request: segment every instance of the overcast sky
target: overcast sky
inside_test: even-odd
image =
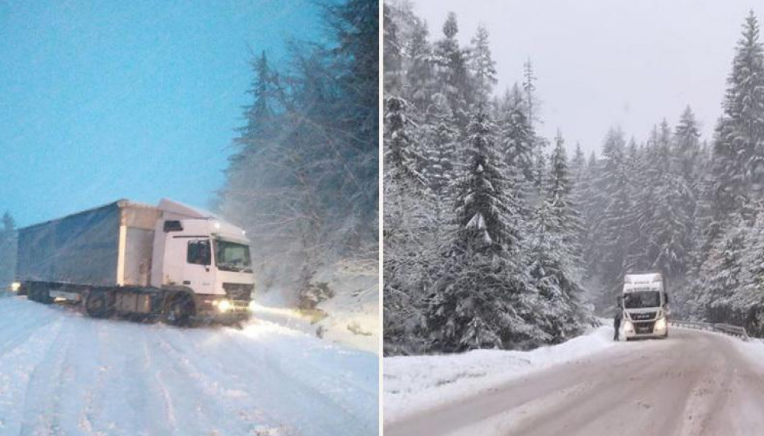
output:
[[[414,0],[414,11],[428,21],[432,40],[442,37],[442,25],[449,10],[457,14],[461,42],[467,44],[481,22],[489,29],[493,56],[497,63],[500,90],[522,80],[523,63],[530,57],[536,69],[538,95],[542,101],[541,116],[544,123],[540,133],[551,137],[559,126],[570,148],[579,140],[584,150],[599,150],[607,129],[613,125],[620,125],[628,135],[633,135],[641,142],[654,124],[665,117],[673,127],[685,106],[690,105],[703,125],[704,138],[710,138],[716,121],[721,113],[721,104],[736,44],[746,15],[753,7],[756,14],[764,14],[764,3],[757,10],[752,1],[732,0],[572,0]]]
[[[288,58],[286,40],[292,38],[325,43],[318,8],[312,0],[157,1],[95,2],[87,0],[36,2],[0,1],[0,213],[8,209],[21,227],[124,198],[153,204],[163,197],[206,208],[215,191],[221,187],[235,129],[243,125],[242,109],[252,98],[247,92],[252,82],[249,48],[258,53],[266,49],[272,64],[283,66]]]

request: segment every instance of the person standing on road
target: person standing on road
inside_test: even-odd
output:
[[[619,332],[621,323],[623,316],[623,303],[622,298],[620,295],[617,300],[614,317],[614,341],[619,341]]]

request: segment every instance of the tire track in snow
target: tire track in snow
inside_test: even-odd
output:
[[[10,347],[6,354],[0,353],[0,435],[55,434],[92,436],[99,435],[277,435],[350,435],[376,433],[376,393],[370,394],[377,383],[370,368],[359,356],[313,338],[284,329],[266,328],[249,332],[263,337],[260,341],[226,328],[179,329],[161,324],[147,325],[118,320],[98,320],[85,317],[69,308],[8,298],[0,300],[0,347]],[[374,415],[365,414],[373,399]]]
[[[0,316],[0,320],[4,319],[8,321],[0,326],[3,331],[4,341],[0,342],[0,357],[14,350],[19,346],[23,345],[33,336],[41,330],[53,323],[54,318],[47,316],[36,318],[27,318],[22,322],[9,322],[15,318]]]
[[[35,366],[28,383],[22,410],[23,415],[20,436],[39,434],[43,428],[49,432],[41,434],[58,435],[63,434],[60,424],[60,415],[59,407],[61,403],[65,354],[71,337],[68,333],[69,326],[59,321],[58,325],[60,326],[54,339],[46,350],[44,358]]]
[[[182,330],[169,328],[153,332],[158,342],[158,347],[164,350],[173,364],[169,371],[165,370],[161,371],[163,379],[173,375],[185,377],[183,381],[174,383],[170,385],[165,384],[168,391],[176,391],[181,387],[185,389],[193,388],[198,394],[183,396],[199,400],[193,409],[204,417],[204,423],[211,433],[218,432],[222,434],[243,434],[253,432],[256,425],[238,420],[239,415],[233,409],[241,407],[241,403],[246,402],[247,398],[236,398],[235,405],[225,404],[220,397],[228,397],[230,382],[224,382],[231,376],[226,371],[216,368],[200,367],[206,362],[210,361],[208,354],[212,354],[211,361],[216,362],[224,355],[217,353],[210,353],[193,346],[190,337],[199,334],[206,336],[205,333],[194,329]],[[263,423],[255,423],[270,427],[275,426],[284,426],[264,417]],[[240,387],[242,382],[237,382],[235,386]],[[186,347],[191,349],[184,349],[177,341]],[[170,398],[178,398],[177,393]],[[190,360],[188,356],[197,356]],[[201,427],[198,423],[195,427]]]
[[[286,379],[294,382],[297,393],[304,390],[312,392],[316,398],[322,400],[324,407],[329,410],[336,409],[334,413],[327,412],[328,416],[342,417],[342,422],[337,423],[337,428],[349,428],[347,424],[352,423],[356,432],[365,432],[376,431],[376,422],[370,425],[368,416],[357,416],[360,412],[358,401],[359,395],[347,395],[347,388],[353,388],[370,397],[368,415],[378,416],[378,399],[377,392],[358,387],[358,383],[352,384],[348,383],[349,377],[345,377],[335,369],[329,370],[313,363],[302,355],[292,356],[296,350],[306,354],[304,348],[285,350],[277,345],[272,345],[277,349],[272,351],[285,352],[286,355],[277,360],[271,354],[265,355],[266,361],[270,367],[280,372],[280,379]],[[253,341],[247,338],[237,331],[229,331],[230,342],[234,345],[244,354],[256,360],[262,357],[254,355],[250,349],[241,342],[246,342],[251,346]],[[307,342],[320,344],[317,348],[323,349],[329,345],[318,342],[314,339],[297,336],[295,340],[303,340]],[[331,389],[336,390],[339,385],[343,389],[329,397],[324,389]],[[317,386],[317,381],[324,386]]]

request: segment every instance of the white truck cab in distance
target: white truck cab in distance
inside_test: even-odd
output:
[[[625,274],[622,297],[623,307],[623,326],[624,334],[627,340],[635,338],[666,338],[668,334],[668,296],[665,282],[661,273],[646,273],[642,274]]]

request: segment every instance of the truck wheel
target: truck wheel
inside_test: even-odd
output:
[[[50,296],[50,292],[48,288],[40,288],[42,289],[38,289],[37,300],[38,301],[43,304],[52,304],[54,299]]]
[[[99,290],[91,290],[88,295],[85,304],[86,311],[89,316],[95,318],[106,318],[111,316],[112,309],[109,305],[109,299],[106,291]]]
[[[187,326],[193,313],[193,301],[189,296],[182,294],[176,294],[170,301],[168,305],[165,317],[165,321],[169,324],[176,326]]]
[[[37,292],[36,287],[32,285],[28,291],[27,295],[27,299],[31,301],[36,302],[37,300]]]

